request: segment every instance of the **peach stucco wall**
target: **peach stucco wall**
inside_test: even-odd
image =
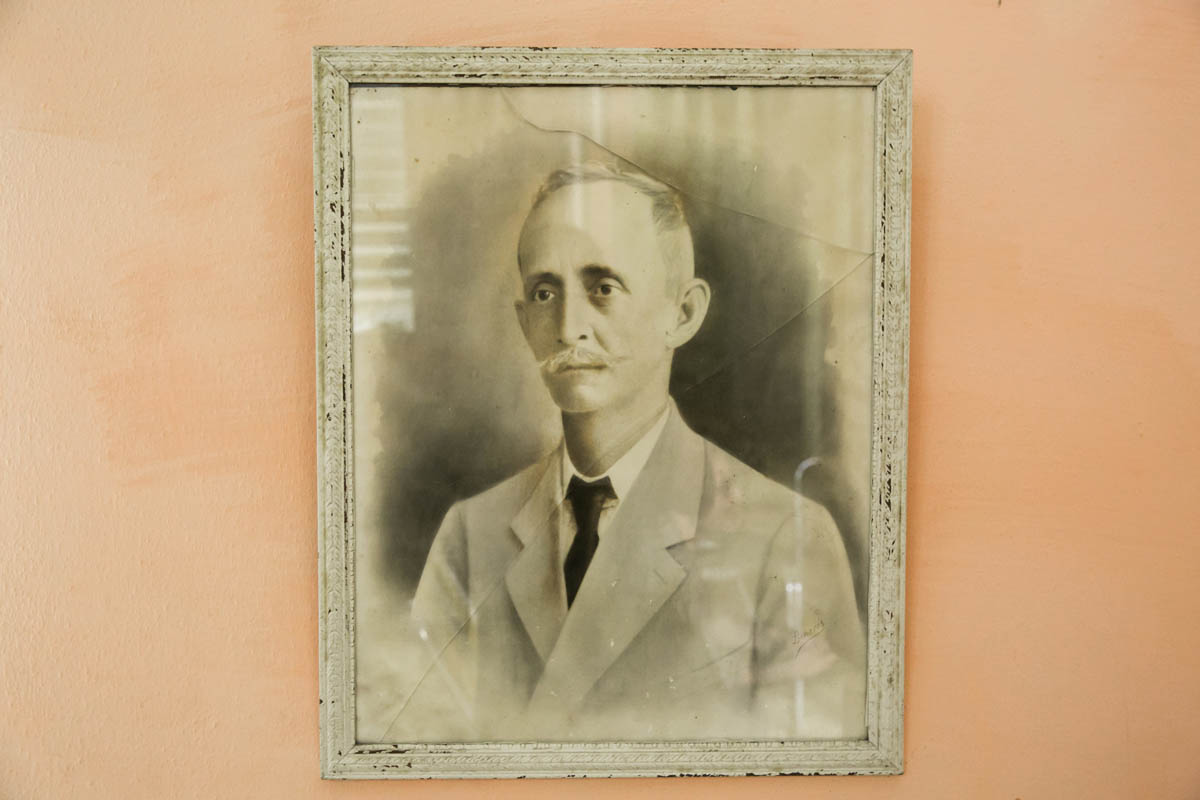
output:
[[[620,797],[1057,798],[1200,798],[1200,385],[1200,7],[1194,0],[829,2],[443,0],[439,2],[6,2],[0,4],[0,739],[0,798]],[[906,775],[886,778],[347,784],[317,778],[316,549],[311,211],[310,46],[351,43],[654,46],[913,47],[915,56]]]

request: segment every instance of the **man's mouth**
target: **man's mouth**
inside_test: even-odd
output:
[[[562,366],[556,370],[557,373],[579,371],[596,371],[603,370],[608,368],[606,364],[588,363],[577,363],[575,364],[567,364]]]

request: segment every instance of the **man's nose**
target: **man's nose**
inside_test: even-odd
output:
[[[591,329],[589,317],[589,307],[586,301],[579,298],[564,297],[560,305],[559,321],[559,341],[565,345],[573,345],[581,341],[588,341],[591,337]]]

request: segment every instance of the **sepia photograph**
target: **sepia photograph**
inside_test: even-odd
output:
[[[383,84],[346,84],[343,112],[349,174],[339,175],[345,296],[343,471],[347,608],[345,665],[353,706],[344,723],[364,753],[409,752],[407,747],[551,744],[576,751],[641,743],[687,751],[697,743],[804,743],[849,747],[870,745],[873,604],[873,475],[879,475],[879,98],[873,85],[559,85]]]

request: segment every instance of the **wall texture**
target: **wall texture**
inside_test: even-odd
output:
[[[0,6],[0,579],[0,798],[763,797],[1195,798],[1200,795],[1200,490],[1200,260],[1195,251],[1200,185],[1200,9],[1193,0],[1053,4],[1014,0],[733,4],[724,0],[386,3],[76,3],[11,0]],[[915,52],[907,727],[907,775],[885,778],[353,784],[317,779],[315,482],[311,211],[310,47],[315,44],[512,44],[638,46],[911,47]]]

